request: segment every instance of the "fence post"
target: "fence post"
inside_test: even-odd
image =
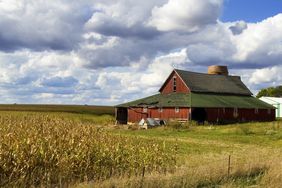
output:
[[[142,170],[142,177],[146,176],[145,175],[145,165]]]
[[[229,155],[228,158],[228,179],[230,177],[231,165],[231,155]]]

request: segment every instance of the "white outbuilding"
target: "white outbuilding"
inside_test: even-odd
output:
[[[280,117],[281,119],[282,115],[282,98],[276,97],[263,97],[259,98],[259,99],[275,107],[276,109],[276,117]]]

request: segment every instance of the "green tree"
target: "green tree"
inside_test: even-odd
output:
[[[274,97],[282,97],[282,86],[279,86],[275,87],[271,87],[263,89],[260,90],[256,97],[259,98],[263,96]]]

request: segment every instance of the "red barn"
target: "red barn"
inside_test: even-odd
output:
[[[116,119],[118,123],[125,124],[129,122],[138,122],[143,118],[157,118],[166,120],[173,119],[184,121],[194,120],[200,122],[208,121],[214,123],[244,122],[249,121],[271,121],[275,120],[275,108],[272,106],[253,97],[250,91],[241,80],[239,76],[232,76],[228,75],[227,67],[223,66],[210,66],[207,74],[174,69],[159,90],[159,94],[122,104],[116,106]]]

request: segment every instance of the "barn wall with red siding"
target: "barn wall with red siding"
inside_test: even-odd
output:
[[[257,109],[257,111],[254,109],[238,109],[238,114],[236,117],[234,114],[234,108],[206,108],[207,116],[207,121],[211,122],[224,121],[237,121],[241,122],[250,121],[274,121],[275,119],[275,109],[268,109],[270,110],[264,109]]]
[[[176,76],[176,92],[181,93],[188,93],[190,92],[189,89],[178,75],[174,72],[169,76],[169,77],[167,81],[167,83],[166,81],[160,91],[163,94],[167,94],[175,92],[173,90],[173,77]]]
[[[128,122],[138,122],[143,118],[147,118],[148,116],[148,114],[143,112],[143,108],[129,108],[128,111]]]
[[[234,117],[234,108],[206,108],[207,118],[207,122],[234,122],[257,121],[275,121],[275,109],[271,109],[269,112],[267,109],[258,109],[257,113],[254,109],[238,109],[238,115]],[[171,108],[163,108],[162,112],[159,111],[159,108],[148,108],[147,113],[143,112],[143,108],[128,108],[128,122],[132,122],[134,123],[138,122],[143,118],[158,118],[166,120],[173,119],[189,120],[189,108],[179,108],[179,112],[175,112],[175,108],[169,107]]]
[[[176,112],[175,108],[173,107],[168,108],[168,107],[162,109],[162,112],[160,112],[159,108],[149,108],[147,109],[147,113],[143,112],[143,108],[132,108],[128,109],[128,122],[134,122],[132,123],[138,122],[143,118],[158,118],[166,120],[171,119],[184,119],[188,120],[189,118],[189,108],[179,108],[179,112]]]

